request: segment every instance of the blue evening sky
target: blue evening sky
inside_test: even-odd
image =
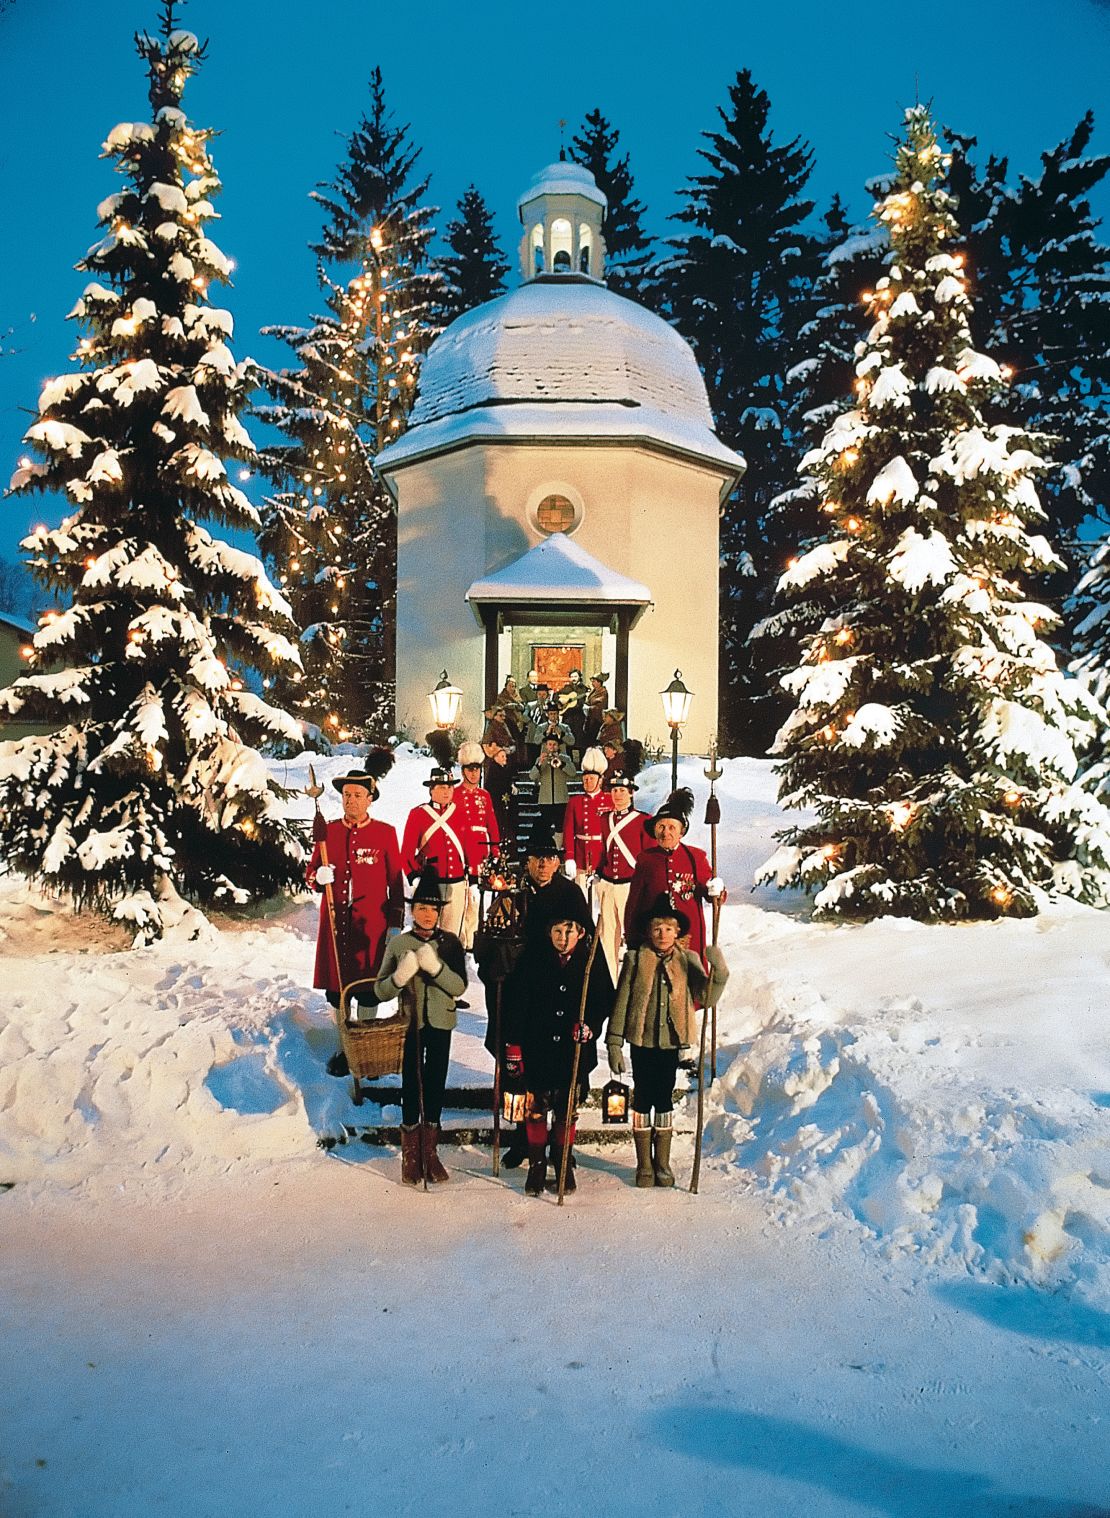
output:
[[[905,105],[931,98],[939,119],[979,138],[982,150],[1009,154],[1013,169],[1036,175],[1041,151],[1058,143],[1088,106],[1096,112],[1095,150],[1110,151],[1110,4],[1105,0],[973,0],[958,6],[882,7],[809,0],[790,3],[578,4],[371,4],[364,0],[190,0],[179,22],[210,40],[209,60],[183,102],[195,123],[223,133],[212,150],[225,186],[214,238],[237,265],[235,288],[221,297],[236,317],[235,352],[277,361],[280,351],[257,334],[266,322],[303,322],[314,305],[313,259],[305,244],[319,232],[319,214],[307,192],[334,173],[347,134],[366,105],[369,70],[380,62],[396,117],[412,124],[444,223],[470,181],[486,195],[516,269],[515,198],[537,169],[558,155],[560,117],[575,125],[596,105],[619,127],[653,231],[664,232],[677,187],[700,166],[695,152],[738,68],[748,66],[772,100],[772,127],[779,141],[802,135],[817,153],[811,188],[821,205],[839,188],[857,216],[869,208],[862,182],[883,169]],[[7,482],[44,378],[66,369],[78,332],[63,319],[85,282],[72,265],[96,237],[95,206],[117,183],[98,147],[117,121],[146,118],[145,79],[131,40],[133,30],[158,25],[155,0],[0,0],[0,197],[6,226],[0,332],[13,325],[15,355],[0,357],[0,482]],[[21,498],[0,505],[0,556],[12,557],[29,523],[62,515],[50,502]]]

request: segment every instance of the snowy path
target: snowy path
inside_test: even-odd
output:
[[[360,1164],[321,1155],[245,1184],[227,1179],[174,1204],[61,1199],[29,1207],[19,1188],[0,1198],[3,1367],[0,1371],[0,1511],[8,1518],[116,1518],[137,1513],[229,1518],[250,1514],[574,1515],[599,1508],[627,1515],[772,1514],[1077,1518],[1110,1514],[1110,1317],[1038,1291],[973,1283],[920,1285],[902,1265],[882,1264],[846,1231],[769,1226],[764,1202],[710,1168],[701,1195],[638,1193],[628,1185],[629,1154],[584,1159],[581,1190],[564,1209],[520,1196],[520,1179],[494,1183],[479,1154],[449,1153],[454,1179],[447,1191],[423,1197],[393,1184],[396,1160],[362,1150]]]

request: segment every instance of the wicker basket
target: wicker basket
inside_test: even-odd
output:
[[[371,1079],[388,1074],[401,1072],[405,1039],[408,1026],[408,1013],[402,1009],[391,1017],[361,1022],[350,1022],[347,1012],[350,995],[358,986],[374,984],[372,980],[351,982],[342,989],[338,1021],[341,1041],[351,1075],[357,1079]]]

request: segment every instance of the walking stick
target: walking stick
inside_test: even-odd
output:
[[[503,980],[498,978],[495,983],[495,1020],[493,1108],[492,1172],[495,1177],[499,1176],[500,1160],[499,1156],[502,1094],[501,1087],[501,1051],[502,996]]]
[[[418,1110],[420,1129],[420,1155],[422,1182],[422,1190],[428,1191],[427,1165],[425,1155],[425,1139],[424,1130],[426,1125],[425,1110],[422,1039],[419,1001],[414,992],[414,1036],[417,1076]]]
[[[717,829],[721,817],[719,801],[715,793],[715,782],[723,773],[717,763],[717,746],[715,736],[710,742],[709,767],[703,772],[710,781],[710,794],[707,800],[705,822],[710,827],[711,847],[711,868],[714,878],[718,874]],[[711,1058],[710,1077],[711,1085],[717,1078],[717,1014],[715,1005],[711,1012]],[[719,906],[715,899],[713,907],[713,943],[716,944],[719,920]]]
[[[337,1024],[340,1034],[340,1046],[342,1049],[342,1029],[345,1019],[343,970],[341,965],[337,934],[334,898],[332,886],[329,882],[324,889],[340,998],[337,1010]],[[330,866],[326,837],[327,824],[319,805],[319,798],[325,788],[316,779],[313,767],[309,765],[310,784],[305,789],[304,793],[313,799],[315,807],[313,823],[313,840],[319,850],[321,865]]]
[[[576,1040],[575,1044],[564,1131],[565,1141],[572,1125],[576,1118],[576,1103],[579,1066],[582,1044]],[[584,972],[578,1019],[579,1023],[584,1022],[589,981],[600,935],[595,930],[592,940]],[[571,1144],[563,1141],[558,1182],[558,1206],[564,1205],[565,1183]]]
[[[698,1192],[704,1125],[705,1057],[710,1008],[703,1008],[699,1046],[697,1112],[694,1158],[689,1191],[694,1194]],[[715,738],[710,745],[710,767],[703,772],[711,782],[710,795],[707,802],[705,821],[711,830],[711,862],[714,875],[717,871],[717,826],[720,820],[720,805],[715,793],[715,782],[723,772],[718,768]],[[721,908],[719,899],[715,898],[712,907],[712,945],[717,946]],[[713,1048],[712,1079],[716,1079],[716,1005],[712,1008]]]

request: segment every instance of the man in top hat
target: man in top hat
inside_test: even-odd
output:
[[[688,947],[705,963],[706,934],[703,903],[708,900],[727,899],[723,881],[713,875],[705,851],[684,842],[694,802],[693,793],[684,786],[671,793],[654,815],[646,820],[645,829],[653,841],[639,856],[630,886],[625,913],[625,936],[629,947],[639,947],[644,941],[644,913],[660,895],[666,895],[689,919]]]
[[[394,827],[369,815],[381,779],[393,764],[393,754],[384,748],[368,755],[364,768],[335,777],[331,782],[342,798],[343,816],[325,824],[323,838],[315,844],[306,874],[309,888],[322,894],[313,985],[324,990],[330,1006],[339,1007],[341,986],[376,975],[389,929],[403,924],[404,905],[401,855]],[[341,1050],[328,1063],[329,1072],[340,1076],[348,1072]],[[327,898],[325,887],[330,885],[334,914],[334,942]]]
[[[562,920],[588,920],[586,899],[578,886],[559,871],[560,854],[551,827],[538,818],[525,845],[525,866],[523,883],[514,897],[515,932],[513,936],[492,942],[478,960],[479,977],[492,995],[487,995],[487,1007],[493,1008],[497,982],[504,982],[528,945],[547,941],[552,923]],[[525,1129],[522,1123],[511,1138],[502,1160],[506,1168],[514,1168],[523,1162],[527,1150]],[[494,1016],[491,1012],[484,1044],[495,1060],[504,1060],[504,1044],[499,1048],[495,1039]]]
[[[585,699],[586,713],[583,736],[583,741],[588,744],[596,744],[601,728],[605,712],[608,708],[609,695],[606,684],[609,672],[600,672],[590,677],[590,687]]]
[[[449,768],[436,767],[424,783],[429,791],[429,800],[413,808],[408,815],[401,846],[402,866],[411,881],[427,866],[433,864],[444,887],[444,902],[441,925],[444,931],[456,935],[461,931],[465,913],[468,877],[477,872],[478,859],[468,846],[463,814],[454,798],[455,776]]]
[[[402,1068],[401,1180],[413,1186],[424,1176],[431,1183],[443,1183],[450,1178],[438,1155],[439,1126],[450,1057],[451,1034],[456,1024],[456,1007],[467,982],[464,951],[458,938],[442,928],[443,888],[433,864],[424,867],[412,895],[412,924],[410,930],[397,935],[388,943],[374,991],[379,1001],[397,1000],[408,1018]]]
[[[538,760],[528,773],[528,777],[537,783],[537,798],[541,817],[548,827],[561,832],[569,795],[568,782],[578,775],[570,754],[560,746],[560,740],[550,729],[544,738]]]
[[[596,874],[601,859],[604,815],[610,809],[611,799],[601,788],[606,766],[605,757],[599,749],[591,748],[583,755],[581,773],[583,792],[569,796],[563,820],[564,873],[571,879],[580,878],[587,892],[591,878]]]
[[[631,883],[638,858],[651,841],[646,829],[648,817],[632,805],[637,784],[633,775],[618,770],[605,779],[610,807],[603,819],[603,838],[595,888],[598,907],[598,929],[611,977],[616,984],[621,946],[623,942],[625,909]]]

